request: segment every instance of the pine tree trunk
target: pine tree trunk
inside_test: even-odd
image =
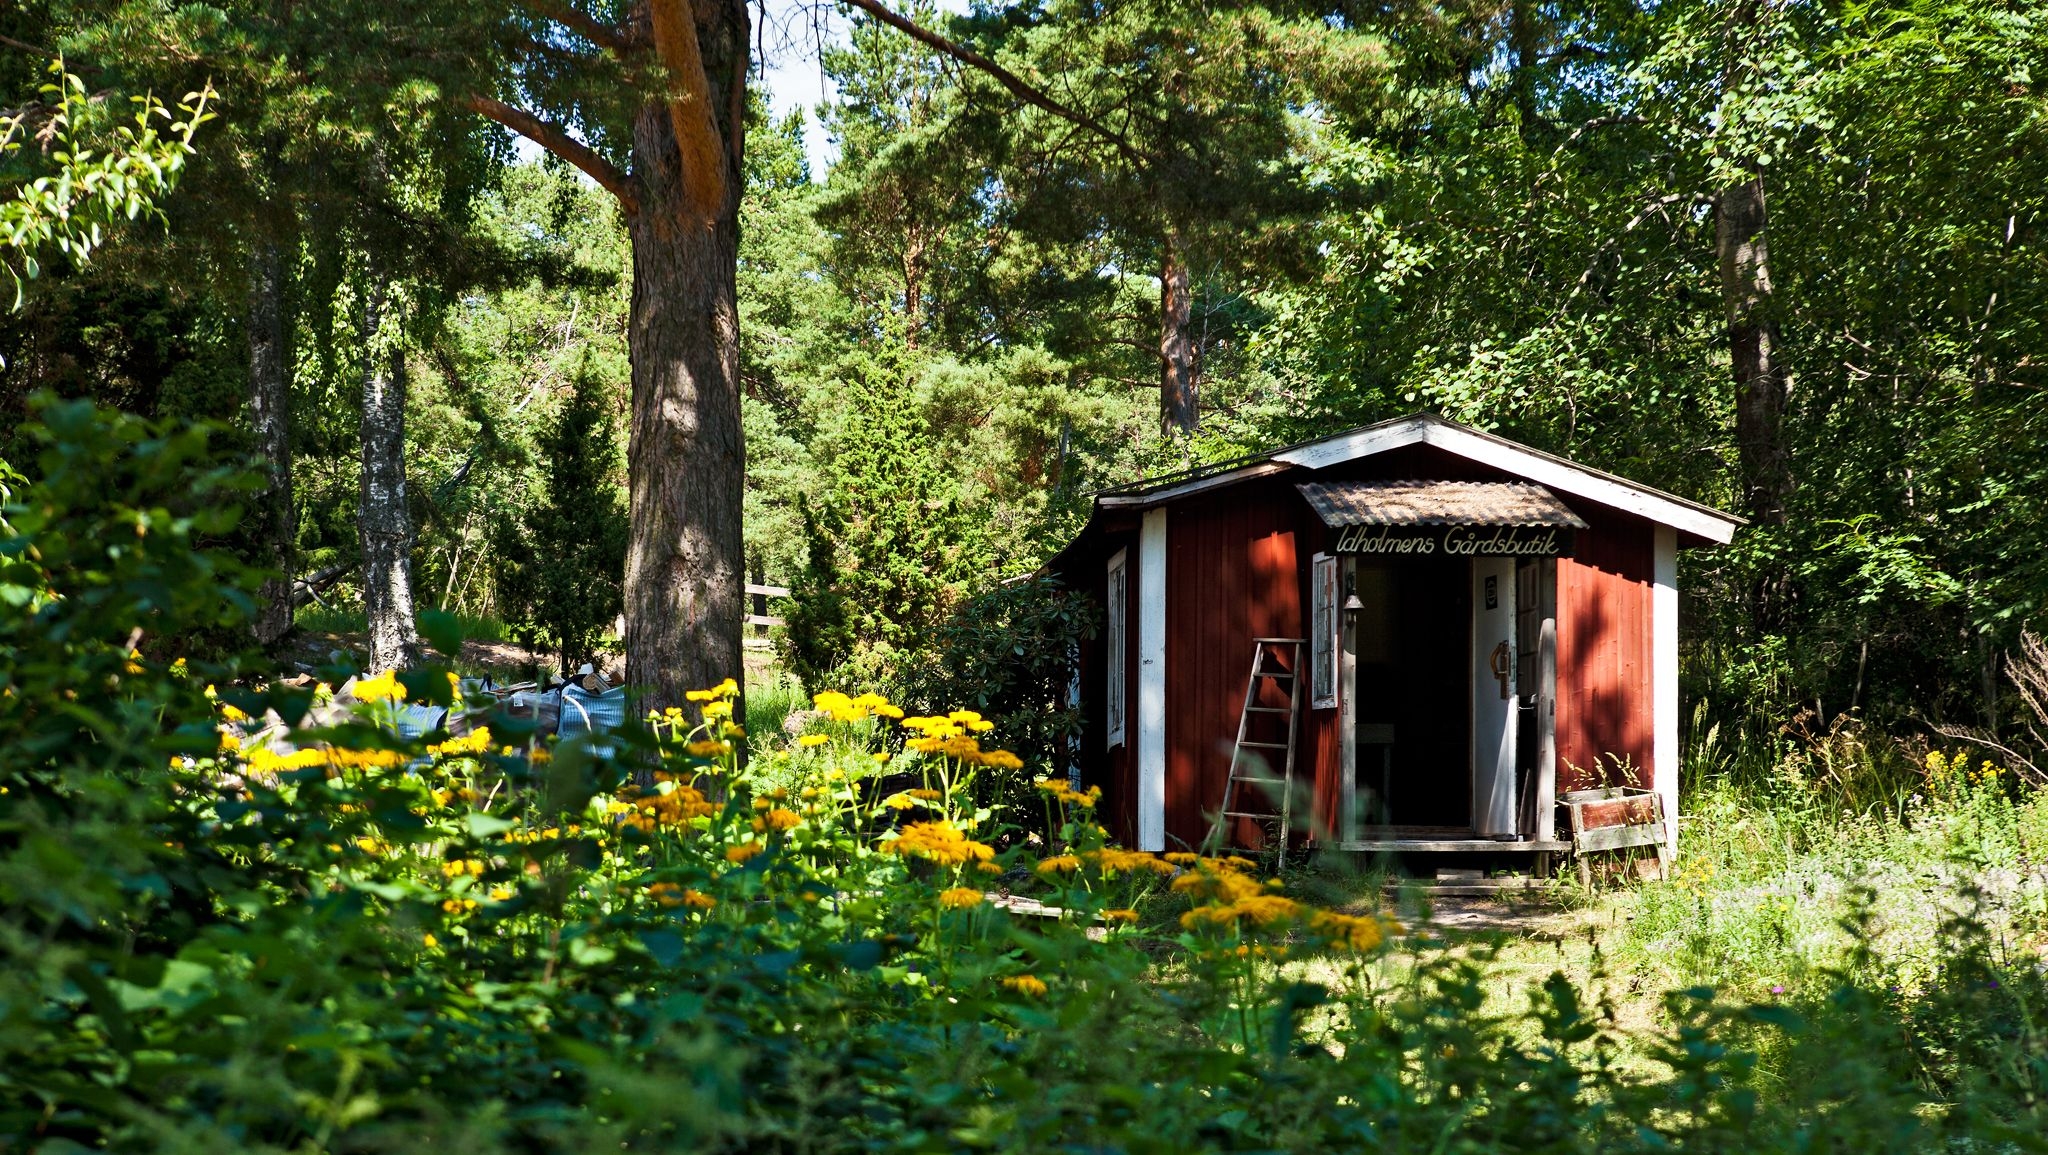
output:
[[[711,104],[726,146],[708,151],[692,140],[689,155],[726,166],[719,204],[693,206],[684,178],[684,154],[666,105],[651,102],[638,113],[634,127],[634,163],[643,202],[629,224],[634,276],[629,328],[632,392],[629,476],[631,534],[625,572],[627,678],[643,690],[643,708],[684,705],[686,691],[740,676],[744,573],[742,521],[744,470],[736,292],[740,176],[741,84],[748,49],[746,7],[738,0],[693,5],[705,70],[716,92]]]
[[[1192,309],[1188,270],[1179,247],[1178,237],[1169,229],[1165,239],[1161,276],[1161,329],[1160,342],[1161,380],[1161,430],[1164,435],[1186,437],[1197,432],[1198,416],[1193,343],[1191,331]]]
[[[414,665],[420,656],[412,590],[410,558],[412,539],[407,502],[404,459],[406,383],[402,341],[398,339],[396,320],[388,315],[385,286],[373,270],[364,306],[365,364],[360,432],[362,452],[358,519],[364,565],[364,603],[369,635],[369,670],[380,672]]]
[[[250,384],[249,401],[258,450],[264,460],[267,486],[258,498],[259,536],[267,563],[281,575],[264,580],[253,627],[258,642],[268,647],[287,635],[293,623],[292,579],[295,572],[296,521],[290,449],[289,384],[282,303],[283,274],[277,245],[259,241],[251,255],[247,329]]]
[[[1789,453],[1782,438],[1782,419],[1789,394],[1789,382],[1778,352],[1780,333],[1774,313],[1767,238],[1768,217],[1761,174],[1722,190],[1716,206],[1717,244],[1727,332],[1734,380],[1737,446],[1746,513],[1755,524],[1770,526],[1783,525],[1792,482]]]

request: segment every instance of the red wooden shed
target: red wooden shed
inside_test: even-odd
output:
[[[1073,688],[1085,721],[1075,772],[1104,789],[1103,818],[1126,844],[1153,851],[1199,847],[1215,827],[1232,773],[1279,778],[1291,762],[1292,791],[1239,785],[1230,811],[1291,811],[1291,841],[1344,850],[1428,854],[1464,851],[1559,851],[1558,792],[1618,782],[1654,789],[1675,816],[1678,749],[1678,548],[1728,542],[1740,518],[1436,416],[1419,415],[1347,431],[1216,468],[1146,481],[1098,494],[1087,526],[1052,562],[1069,586],[1093,592],[1105,610],[1104,630],[1081,650]],[[1247,817],[1222,824],[1232,844],[1258,846],[1278,834],[1278,823]],[[1254,663],[1292,677],[1254,678]]]

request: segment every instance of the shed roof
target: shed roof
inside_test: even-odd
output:
[[[1358,480],[1296,485],[1327,526],[1335,528],[1354,526],[1473,526],[1587,528],[1587,524],[1549,490],[1533,483],[1438,480]]]
[[[1583,499],[1675,528],[1684,542],[1725,544],[1745,521],[1738,516],[1431,414],[1422,413],[1345,431],[1230,462],[1173,475],[1151,478],[1098,493],[1095,508],[1137,510],[1164,504],[1192,494],[1261,477],[1322,469],[1410,445],[1427,445],[1540,485],[1556,496]]]

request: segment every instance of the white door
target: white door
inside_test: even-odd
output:
[[[1510,558],[1474,558],[1472,562],[1472,724],[1473,827],[1480,836],[1517,834],[1515,597],[1517,564]]]

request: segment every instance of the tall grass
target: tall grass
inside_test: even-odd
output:
[[[1641,887],[1625,903],[1626,921],[1612,944],[1622,962],[1674,985],[1710,985],[1758,997],[1829,985],[1848,969],[1885,987],[1914,988],[1937,981],[1956,949],[1947,927],[1966,912],[1983,923],[2005,957],[2048,934],[2048,794],[2025,786],[2010,770],[1962,751],[1929,750],[1916,764],[1895,744],[1878,745],[1840,727],[1808,743],[1794,744],[1768,777],[1697,774],[1686,799],[1679,862],[1671,880]],[[1711,749],[1696,751],[1695,764],[1711,760]]]
[[[750,679],[745,691],[742,712],[742,722],[749,736],[751,744],[757,746],[780,746],[787,743],[788,737],[783,730],[791,713],[810,708],[810,701],[794,678],[779,672],[770,672],[757,679]]]

